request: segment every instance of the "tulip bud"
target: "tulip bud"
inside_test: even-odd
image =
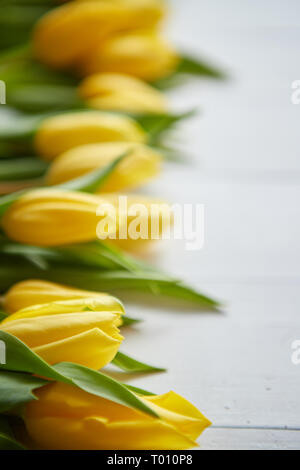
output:
[[[41,189],[32,191],[22,196],[7,209],[2,218],[2,228],[7,236],[11,239],[26,244],[45,247],[65,245],[96,240],[113,240],[129,249],[138,240],[145,240],[160,239],[163,232],[169,229],[172,218],[170,207],[160,201],[156,201],[149,198],[131,195],[120,197],[115,194],[98,196],[77,192],[52,189]]]
[[[38,21],[33,38],[34,48],[36,55],[41,61],[50,66],[61,68],[72,66],[89,51],[92,51],[94,47],[113,35],[121,31],[156,27],[165,13],[164,1],[158,0],[131,0],[95,1],[73,2],[51,10]]]
[[[178,55],[168,42],[153,32],[145,33],[136,32],[117,36],[107,41],[86,55],[81,67],[81,71],[86,75],[102,72],[118,73],[132,75],[148,81],[153,81],[170,75],[176,68],[179,62]]]
[[[94,170],[104,167],[126,152],[130,152],[123,161],[121,161],[107,180],[101,187],[100,191],[103,192],[117,191],[138,186],[144,183],[148,180],[158,175],[160,169],[162,157],[159,152],[149,147],[142,144],[135,144],[123,142],[91,144],[74,148],[64,153],[53,162],[46,176],[46,182],[51,185],[59,184],[78,177]]]
[[[95,240],[97,223],[100,219],[96,214],[98,206],[104,201],[98,196],[92,195],[84,193],[60,190],[43,189],[41,190],[33,190],[22,196],[8,208],[1,220],[3,229],[7,236],[13,240],[23,243],[39,246],[55,246]]]
[[[34,145],[37,153],[46,160],[51,160],[62,153],[74,147],[91,143],[95,143],[121,141],[144,143],[146,140],[146,134],[138,124],[129,117],[99,112],[82,112],[63,114],[48,118],[42,124],[36,133]]]
[[[167,111],[167,105],[166,100],[163,94],[153,87],[139,79],[128,75],[109,73],[101,73],[90,76],[83,81],[79,88],[79,93],[82,98],[87,101],[88,105],[93,108],[105,110],[110,110],[137,113],[163,113]]]
[[[109,312],[117,312],[121,314],[124,314],[124,309],[120,301],[116,298],[108,294],[77,289],[41,280],[27,280],[18,283],[11,287],[4,297],[4,307],[5,311],[11,314],[30,306],[35,305],[44,304],[56,301],[83,299],[93,298],[97,300],[97,308]]]
[[[91,298],[76,300],[55,302],[47,304],[31,306],[8,317],[0,325],[1,330],[15,336],[23,342],[37,354],[51,364],[62,362],[74,362],[95,369],[102,368],[114,358],[123,339],[119,332],[118,327],[121,323],[121,317],[119,312],[107,311],[103,310],[103,301]]]
[[[32,401],[26,406],[25,415],[25,422],[28,433],[34,444],[43,449],[60,450],[163,450],[181,450],[193,448],[198,445],[195,441],[204,430],[212,423],[190,403],[182,397],[173,392],[155,396],[139,397],[143,401],[158,414],[159,418],[152,417],[143,413],[97,396],[88,393],[73,386],[59,383],[53,383],[35,391],[38,399]]]

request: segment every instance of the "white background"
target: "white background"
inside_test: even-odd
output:
[[[160,393],[173,389],[187,397],[211,419],[213,426],[199,439],[200,449],[290,449],[300,447],[300,367],[291,363],[291,343],[300,337],[300,225],[299,221],[300,171],[299,149],[300,105],[291,105],[291,82],[300,78],[300,2],[296,0],[177,0],[173,2],[173,17],[169,28],[172,39],[183,49],[211,60],[225,69],[231,78],[225,82],[195,80],[169,93],[174,109],[201,108],[201,114],[180,128],[181,146],[190,157],[186,165],[168,165],[160,179],[149,186],[148,190],[173,202],[190,203],[204,203],[206,209],[205,248],[197,252],[186,252],[182,242],[172,242],[161,248],[157,261],[158,265],[184,279],[196,287],[224,301],[226,305],[222,314],[203,313],[186,309],[186,305],[151,303],[142,307],[131,298],[127,303],[128,314],[145,319],[144,323],[127,331],[123,350],[142,360],[169,367],[168,373],[130,378],[132,384]]]

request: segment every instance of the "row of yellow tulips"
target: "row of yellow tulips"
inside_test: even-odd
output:
[[[162,151],[151,146],[151,139],[140,124],[125,113],[159,114],[169,111],[165,96],[150,83],[170,75],[179,64],[179,55],[161,34],[161,25],[167,11],[164,0],[73,0],[52,9],[39,20],[32,34],[32,49],[35,59],[50,68],[74,74],[81,80],[76,92],[87,107],[96,109],[64,113],[44,118],[38,126],[33,138],[33,146],[36,156],[50,163],[43,182],[50,187],[30,190],[11,200],[3,214],[0,224],[6,239],[22,244],[37,247],[61,247],[90,242],[112,234],[111,242],[127,250],[145,249],[152,235],[152,223],[157,226],[161,238],[166,219],[172,222],[169,205],[138,195],[128,195],[126,213],[122,212],[117,192],[138,187],[159,174],[163,158]],[[19,439],[30,448],[57,449],[187,449],[197,446],[196,439],[210,423],[194,406],[174,392],[160,395],[133,393],[155,413],[156,417],[132,408],[95,395],[68,383],[52,382],[34,391],[37,400],[31,400],[24,408],[25,435],[21,433]],[[21,341],[35,354],[52,366],[66,361],[98,371],[109,364],[116,358],[123,339],[119,329],[124,323],[124,307],[118,299],[107,294],[80,290],[39,280],[30,279],[13,286],[3,297],[3,309],[7,315],[0,324],[0,333],[7,334]],[[95,195],[56,186],[108,166],[127,154],[108,176]],[[128,230],[129,223],[137,216],[130,209],[137,202],[148,209],[155,202],[158,208],[155,218],[149,209],[140,219],[140,224],[147,222],[147,240],[120,239],[120,233]],[[102,224],[106,216],[98,210],[109,203],[117,214],[117,225],[112,228]],[[116,111],[124,113],[108,113],[104,111]]]
[[[69,385],[55,383],[43,387],[36,391],[37,400],[29,403],[24,410],[26,433],[23,442],[33,448],[60,449],[188,449],[197,445],[195,441],[202,432],[210,423],[198,410],[185,399],[173,392],[162,395],[152,395],[141,398],[160,418],[154,418],[140,412],[92,395]],[[117,299],[108,295],[67,288],[59,285],[40,281],[29,280],[13,286],[4,297],[4,306],[10,314],[0,325],[0,330],[17,337],[50,364],[68,361],[95,369],[99,369],[108,364],[115,356],[123,339],[118,328],[122,323],[124,308]]]

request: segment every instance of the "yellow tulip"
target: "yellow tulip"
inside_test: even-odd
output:
[[[124,309],[120,301],[116,298],[108,294],[77,289],[62,285],[46,281],[38,280],[27,280],[18,283],[10,288],[4,297],[4,310],[10,314],[14,313],[22,309],[35,305],[44,304],[56,301],[87,299],[92,298],[96,299],[98,308],[101,304],[106,312],[119,312],[120,314],[124,314]]]
[[[128,31],[139,28],[155,28],[166,12],[163,0],[131,0],[95,1],[73,2],[51,10],[38,21],[33,38],[35,54],[44,63],[51,66],[61,68],[72,66],[89,51],[92,51],[94,47],[120,31]]]
[[[132,195],[124,196],[120,199],[118,195],[104,194],[100,196],[77,192],[53,189],[42,189],[31,191],[21,197],[8,208],[1,219],[2,229],[9,238],[22,243],[39,246],[57,246],[92,241],[97,239],[106,240],[111,239],[131,249],[131,245],[139,239],[145,240],[160,239],[163,231],[168,229],[172,218],[170,208],[167,204],[150,198]]]
[[[90,394],[72,386],[58,383],[43,387],[35,392],[38,399],[31,402],[26,406],[25,415],[25,422],[28,433],[34,444],[37,448],[56,450],[156,450],[181,450],[197,447],[196,439],[211,423],[190,403],[182,397],[173,392],[155,396],[139,397],[158,414],[160,418],[155,418],[140,412]]]
[[[62,153],[74,147],[91,143],[122,141],[142,143],[146,142],[147,137],[141,126],[129,117],[95,111],[93,112],[80,112],[64,114],[59,115],[45,119],[37,131],[35,138],[34,145],[37,153],[46,160],[51,160]]]
[[[148,81],[153,81],[170,75],[176,68],[179,62],[178,55],[171,45],[165,40],[154,32],[134,32],[117,36],[107,41],[85,56],[80,68],[84,75],[88,75],[101,72],[118,73],[132,75]]]
[[[145,145],[123,142],[114,142],[110,143],[90,144],[74,148],[64,153],[53,162],[46,176],[46,182],[50,185],[59,184],[78,177],[94,170],[104,167],[126,152],[131,152],[126,157],[115,169],[104,184],[101,187],[100,192],[111,192],[139,186],[159,174],[161,165],[162,157],[159,152]]]
[[[79,94],[87,102],[90,107],[98,109],[120,111],[136,113],[163,113],[167,111],[167,104],[166,99],[163,94],[153,87],[139,79],[128,75],[113,73],[102,73],[88,76],[81,84],[79,88]]]
[[[1,221],[4,232],[13,240],[23,243],[40,246],[58,246],[60,245],[91,241],[96,239],[96,230],[97,224],[100,219],[96,214],[98,206],[104,201],[98,196],[92,195],[84,193],[51,189],[32,190],[24,195],[17,201],[13,203],[3,216]]]
[[[119,332],[118,327],[121,323],[120,309],[113,311],[106,311],[102,300],[90,298],[77,300],[54,302],[48,304],[36,305],[23,309],[9,316],[0,325],[0,329],[15,336],[23,342],[46,361],[52,364],[66,361],[80,364],[95,369],[102,368],[114,358],[123,339]]]

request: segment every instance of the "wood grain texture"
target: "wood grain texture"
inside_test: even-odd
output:
[[[298,431],[267,430],[253,429],[225,429],[209,429],[203,436],[201,443],[200,450],[298,450],[300,436]]]
[[[170,98],[177,109],[199,106],[204,112],[184,125],[181,132],[181,147],[190,158],[186,165],[168,165],[164,175],[146,189],[173,202],[204,203],[206,214],[204,249],[196,252],[186,251],[184,242],[172,242],[164,247],[155,261],[160,266],[224,301],[224,314],[197,313],[176,302],[173,306],[161,307],[152,300],[142,310],[132,298],[127,298],[129,313],[143,318],[145,322],[127,333],[126,352],[169,368],[169,373],[131,379],[133,384],[158,392],[174,389],[195,403],[216,425],[199,439],[202,449],[294,449],[300,447],[299,431],[300,425],[300,367],[291,363],[291,342],[300,338],[300,211],[299,207],[300,189],[299,130],[300,107],[290,103],[291,82],[299,78],[300,3],[295,0],[282,1],[276,0],[202,0],[173,0],[174,14],[168,33],[182,48],[218,61],[228,72],[230,79],[223,83],[196,80],[183,87],[170,92]]]

